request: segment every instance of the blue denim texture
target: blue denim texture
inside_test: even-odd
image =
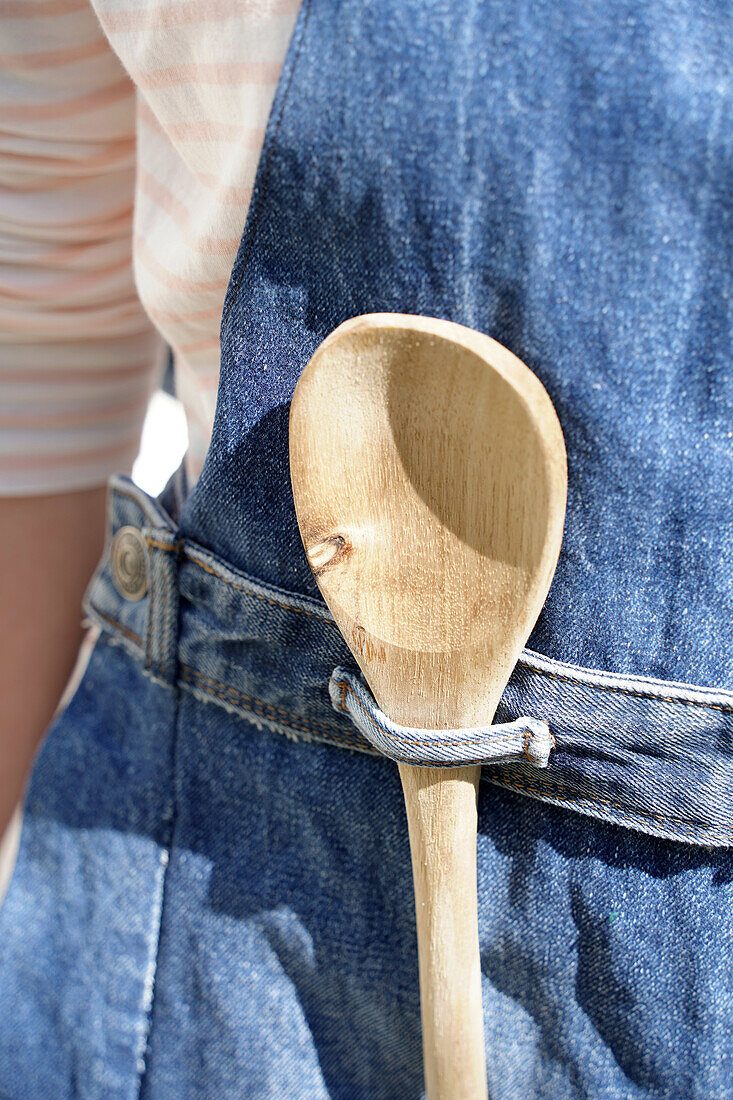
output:
[[[517,757],[524,757],[536,767],[546,767],[552,746],[552,737],[547,722],[522,716],[512,722],[482,727],[453,729],[416,729],[399,725],[381,710],[363,677],[346,668],[336,667],[332,672],[328,687],[333,707],[337,711],[347,713],[368,742],[382,754],[397,762],[426,767],[457,767],[473,764],[508,762]]]
[[[182,537],[175,515],[120,476],[110,483],[110,538],[124,525],[139,528],[148,546],[148,593],[138,602],[120,596],[106,555],[87,593],[86,612],[102,631],[81,684],[46,739],[30,783],[18,862],[0,918],[0,1094],[18,1098],[73,1097],[420,1097],[422,1088],[417,967],[409,849],[398,772],[328,695],[343,673],[358,687],[358,670],[323,600],[277,588],[236,569],[202,545]],[[497,714],[506,723],[525,713],[544,715],[556,742],[545,770],[524,758],[484,768],[479,798],[479,931],[491,1096],[501,1097],[723,1097],[732,1094],[733,800],[730,789],[733,694],[579,669],[524,651]]]
[[[733,392],[731,303],[733,299],[733,6],[730,1],[616,0],[601,7],[590,0],[386,2],[305,0],[273,107],[249,215],[225,305],[219,413],[207,464],[183,520],[184,529],[254,576],[317,597],[317,589],[302,553],[289,486],[287,439],[288,402],[304,365],[321,340],[343,320],[361,313],[395,311],[445,318],[484,331],[510,348],[538,375],[553,400],[568,444],[569,494],[565,540],[549,599],[529,643],[539,653],[580,666],[733,688]]]
[[[139,602],[119,595],[106,551],[84,601],[101,634],[77,691],[50,729],[31,777],[16,870],[0,915],[0,1095],[27,1100],[101,1097],[404,1100],[422,1095],[417,962],[409,849],[398,772],[329,695],[329,684],[359,672],[310,575],[298,535],[288,481],[287,412],[295,381],[317,343],[345,317],[372,310],[426,313],[472,325],[503,341],[539,374],[557,406],[568,447],[570,494],[565,543],[549,601],[495,716],[501,725],[526,716],[547,724],[554,743],[545,769],[522,756],[483,767],[479,798],[479,932],[490,1096],[503,1100],[733,1097],[733,634],[730,493],[733,382],[730,341],[733,7],[728,3],[466,3],[304,0],[271,114],[253,198],[224,308],[221,379],[214,436],[203,474],[190,494],[178,478],[156,502],[120,476],[110,483],[109,533],[133,525],[145,538],[149,589]],[[364,692],[366,712],[389,729]]]

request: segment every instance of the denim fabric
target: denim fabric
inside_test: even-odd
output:
[[[524,757],[537,767],[546,767],[552,745],[551,735],[546,721],[522,717],[510,723],[466,729],[415,729],[397,724],[381,711],[364,679],[345,668],[337,667],[332,672],[328,687],[334,709],[348,714],[369,743],[382,754],[398,762],[419,766],[457,767],[473,764],[508,762],[517,757]]]
[[[205,469],[182,521],[187,532],[254,576],[317,597],[317,589],[301,550],[289,484],[287,453],[288,404],[298,377],[317,344],[343,320],[361,313],[388,311],[431,315],[468,325],[499,339],[540,377],[558,412],[568,448],[569,492],[565,541],[549,599],[529,643],[538,653],[579,666],[733,688],[733,393],[731,304],[733,300],[733,5],[727,0],[693,3],[682,0],[540,0],[530,5],[514,0],[305,1],[274,103],[249,215],[225,305],[219,413]]]
[[[570,500],[564,547],[548,604],[503,696],[496,722],[544,721],[555,744],[542,770],[522,756],[484,766],[479,795],[479,933],[490,1096],[503,1100],[733,1097],[733,569],[729,500],[733,383],[730,336],[733,7],[728,3],[470,3],[304,0],[273,106],[249,215],[224,307],[222,370],[214,436],[203,474],[190,493],[177,481],[155,502],[122,477],[110,483],[109,534],[129,525],[144,539],[147,592],[130,601],[116,588],[108,547],[85,598],[86,615],[102,630],[79,688],[48,733],[29,784],[18,861],[0,917],[0,1095],[27,1100],[101,1097],[404,1100],[422,1095],[417,963],[409,849],[398,772],[328,694],[340,677],[358,688],[358,670],[308,571],[288,485],[287,408],[298,375],[319,340],[345,317],[373,309],[426,313],[472,325],[503,341],[539,374],[557,406],[569,450]]]
[[[254,1097],[418,1098],[422,1089],[417,968],[409,848],[398,774],[328,696],[334,672],[357,684],[358,671],[323,601],[265,584],[182,536],[176,518],[123,477],[111,481],[109,534],[135,526],[147,541],[148,593],[136,602],[119,595],[106,554],[87,593],[86,614],[102,630],[85,675],[44,744],[30,784],[17,868],[0,918],[0,1094],[12,1097]],[[733,797],[723,778],[731,773],[733,695],[573,669],[524,651],[498,712],[503,722],[525,713],[545,714],[556,744],[543,771],[526,760],[484,768],[479,800],[479,926],[491,1095],[498,1097],[723,1097],[732,1094]]]

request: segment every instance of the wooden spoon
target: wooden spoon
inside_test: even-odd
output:
[[[326,338],[309,361],[297,385],[290,412],[290,468],[296,512],[306,552],[320,590],[383,712],[402,726],[437,729],[489,725],[512,670],[546,598],[559,553],[566,501],[566,458],[561,428],[547,393],[532,372],[507,349],[483,334],[444,320],[395,314],[372,314],[348,320]],[[477,918],[476,809],[480,766],[440,769],[401,765],[415,886],[425,1078],[428,1100],[473,1100],[487,1095]]]

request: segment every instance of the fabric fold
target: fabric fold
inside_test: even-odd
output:
[[[335,710],[348,713],[357,728],[378,752],[398,762],[418,766],[447,768],[488,763],[499,764],[522,756],[538,769],[547,767],[552,744],[552,737],[547,721],[522,716],[511,722],[497,725],[454,729],[419,729],[394,723],[379,707],[373,695],[361,678],[342,666],[336,666],[329,681],[329,694]]]

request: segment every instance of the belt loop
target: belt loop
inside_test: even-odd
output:
[[[148,622],[145,644],[145,669],[166,683],[175,684],[177,679],[178,653],[178,625],[179,605],[178,582],[178,562],[182,543],[174,532],[161,528],[143,528],[142,532],[148,551],[150,587]]]
[[[449,768],[475,764],[497,764],[523,758],[536,768],[546,768],[554,744],[547,721],[523,716],[512,722],[501,725],[449,730],[412,728],[399,725],[382,712],[372,694],[361,678],[344,667],[337,666],[333,671],[329,684],[329,693],[335,710],[348,713],[354,724],[374,748],[395,761],[412,765]]]

